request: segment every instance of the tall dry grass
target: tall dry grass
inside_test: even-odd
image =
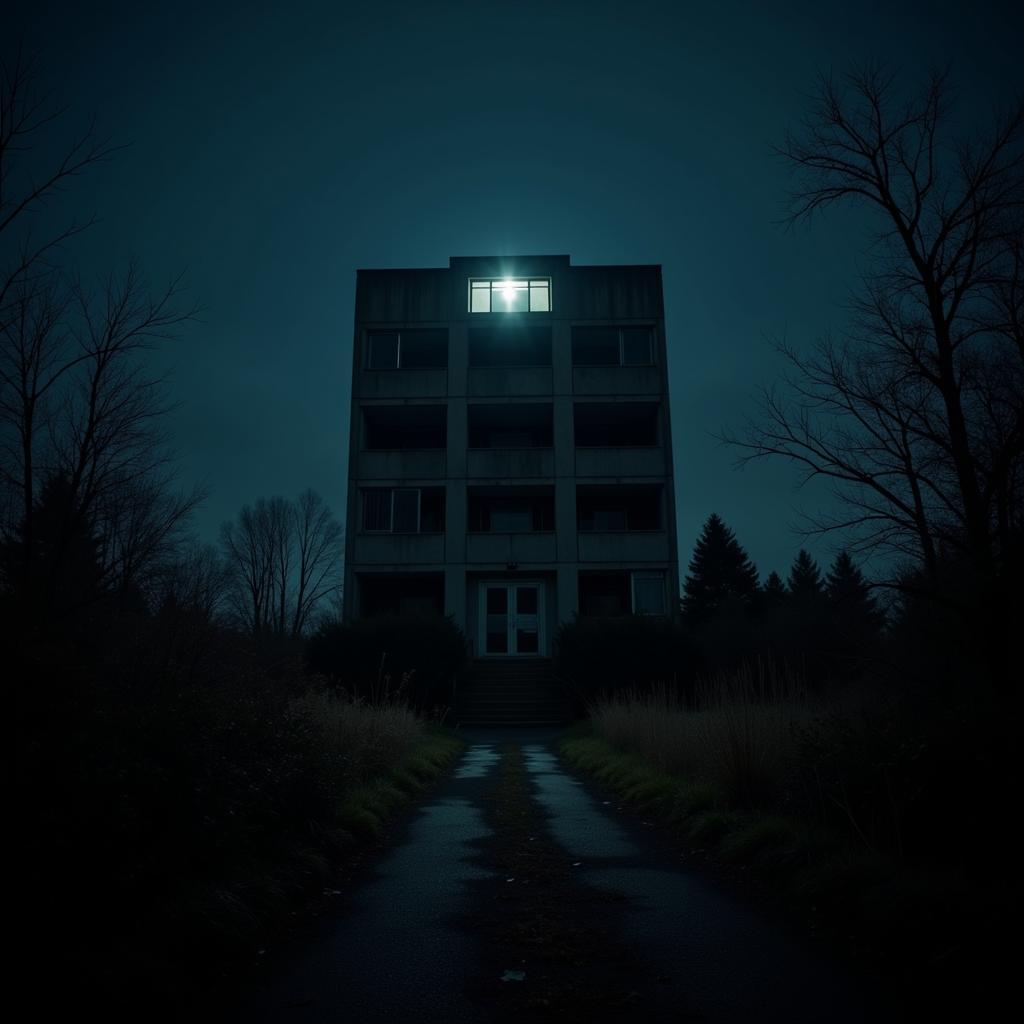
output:
[[[325,781],[340,793],[387,773],[411,754],[425,737],[426,723],[396,694],[379,694],[370,699],[326,692],[315,692],[292,700],[288,713],[304,732],[315,752],[315,760],[328,777]]]
[[[686,705],[669,686],[661,685],[646,691],[628,691],[591,705],[591,718],[597,732],[615,746],[641,754],[669,775],[699,779],[714,786],[726,802],[740,807],[777,802],[785,793],[790,761],[795,751],[795,728],[810,721],[816,713],[799,679],[791,672],[760,661],[729,674],[723,673],[699,681],[695,699]]]

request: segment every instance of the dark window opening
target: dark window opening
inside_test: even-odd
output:
[[[598,616],[602,617],[627,615],[631,613],[630,576],[628,572],[604,573],[579,572],[579,593],[580,613],[585,616]]]
[[[469,366],[474,367],[497,366],[551,366],[551,327],[516,324],[507,324],[502,326],[469,328]]]
[[[446,329],[432,329],[419,328],[396,331],[373,331],[367,333],[367,368],[371,370],[445,368],[448,361],[448,333]]]
[[[427,533],[444,532],[444,488],[376,488],[363,490],[363,513],[362,528],[364,532]]]
[[[468,435],[470,448],[550,448],[553,443],[553,418],[551,405],[512,404],[494,406],[472,405],[468,406]]]
[[[554,497],[550,488],[542,490],[516,489],[505,488],[501,489],[470,489],[468,496],[468,530],[475,533],[508,533],[549,532],[554,530]]]
[[[577,447],[649,447],[658,445],[658,405],[654,403],[577,403],[574,408],[575,443]]]
[[[386,615],[444,616],[444,577],[439,574],[402,576],[380,576],[368,575],[359,577],[360,597],[360,609],[362,617],[373,617]]]
[[[651,327],[584,326],[572,328],[572,357],[574,366],[618,366],[649,365],[653,364],[653,331]]]
[[[661,529],[661,493],[657,487],[625,487],[605,488],[581,486],[577,488],[577,507],[578,529],[582,532],[651,531]]]
[[[600,617],[617,616],[633,614],[662,616],[666,614],[665,585],[664,573],[659,571],[643,572],[580,572],[579,577],[579,598],[581,615]]]
[[[405,406],[365,406],[363,410],[365,423],[365,448],[369,450],[395,450],[444,449],[446,442],[446,410],[445,406],[409,405]]]

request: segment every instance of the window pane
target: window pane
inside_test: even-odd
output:
[[[504,587],[489,587],[487,590],[486,602],[488,615],[504,615],[507,611],[507,589]]]
[[[474,282],[471,287],[471,291],[470,312],[490,312],[490,301],[491,299],[489,282]]]
[[[664,590],[663,579],[651,577],[634,577],[634,610],[636,614],[663,615],[665,611]]]
[[[363,491],[363,531],[388,531],[391,527],[390,517],[391,509],[391,491],[384,489],[376,489]]]
[[[504,322],[501,326],[478,328],[471,328],[469,332],[469,366],[503,366],[524,365],[551,366],[551,328],[534,325],[525,326],[514,320]]]
[[[580,607],[582,615],[605,616],[616,616],[629,614],[631,605],[630,600],[630,578],[628,573],[620,573],[602,574],[581,572],[579,578]]]
[[[529,307],[530,311],[537,312],[546,312],[550,311],[550,295],[549,286],[547,281],[530,281]]]
[[[529,615],[536,615],[538,610],[538,592],[537,587],[516,587],[516,610],[518,614]]]
[[[593,513],[593,524],[592,529],[596,531],[623,531],[627,529],[627,517],[625,508],[620,507],[616,508],[594,508]]]
[[[518,628],[516,630],[516,653],[525,654],[534,653],[538,653],[538,634],[536,630],[529,630]]]
[[[444,492],[438,489],[421,491],[420,518],[420,532],[444,532]]]
[[[515,506],[505,506],[499,505],[491,508],[490,519],[490,531],[495,532],[530,532],[532,525],[532,515],[529,506],[525,505]]]
[[[368,335],[368,348],[367,367],[372,370],[397,368],[398,362],[398,356],[399,336],[397,332],[373,332]]]
[[[502,615],[494,618],[488,617],[486,647],[487,645],[487,653],[508,653],[507,621]]]
[[[526,281],[502,281],[492,281],[492,312],[517,312],[528,311],[528,290]]]
[[[624,328],[622,332],[622,341],[623,365],[651,365],[652,360],[651,329],[645,328]]]
[[[619,333],[616,327],[579,327],[572,330],[572,356],[574,365],[619,365]]]
[[[394,524],[393,528],[394,532],[419,532],[419,490],[403,488],[394,490]]]
[[[447,331],[443,329],[417,329],[415,330],[402,330],[400,340],[400,367],[405,368],[442,368],[447,366]]]

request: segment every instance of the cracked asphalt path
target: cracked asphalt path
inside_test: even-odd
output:
[[[828,1020],[832,1024],[889,1019],[883,1001],[863,982],[735,896],[711,885],[647,832],[622,817],[564,769],[553,748],[557,730],[481,730],[467,732],[468,747],[452,774],[396,829],[390,849],[370,875],[339,897],[337,907],[267,963],[263,976],[241,995],[230,1019],[253,1021],[312,1022],[442,1021],[454,1024],[512,1020],[611,1021],[806,1022]]]

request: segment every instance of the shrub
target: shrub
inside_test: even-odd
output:
[[[659,683],[670,684],[673,690],[684,692],[691,686],[695,668],[694,655],[678,624],[666,619],[644,616],[578,618],[561,625],[556,636],[556,673],[570,684],[581,707],[588,701],[639,686]]]
[[[451,618],[388,615],[342,623],[330,623],[323,626],[310,638],[306,650],[306,663],[310,670],[328,677],[334,687],[343,689],[353,696],[375,697],[397,691],[416,708],[425,709],[451,705],[453,680],[464,671],[467,661],[466,637]]]

